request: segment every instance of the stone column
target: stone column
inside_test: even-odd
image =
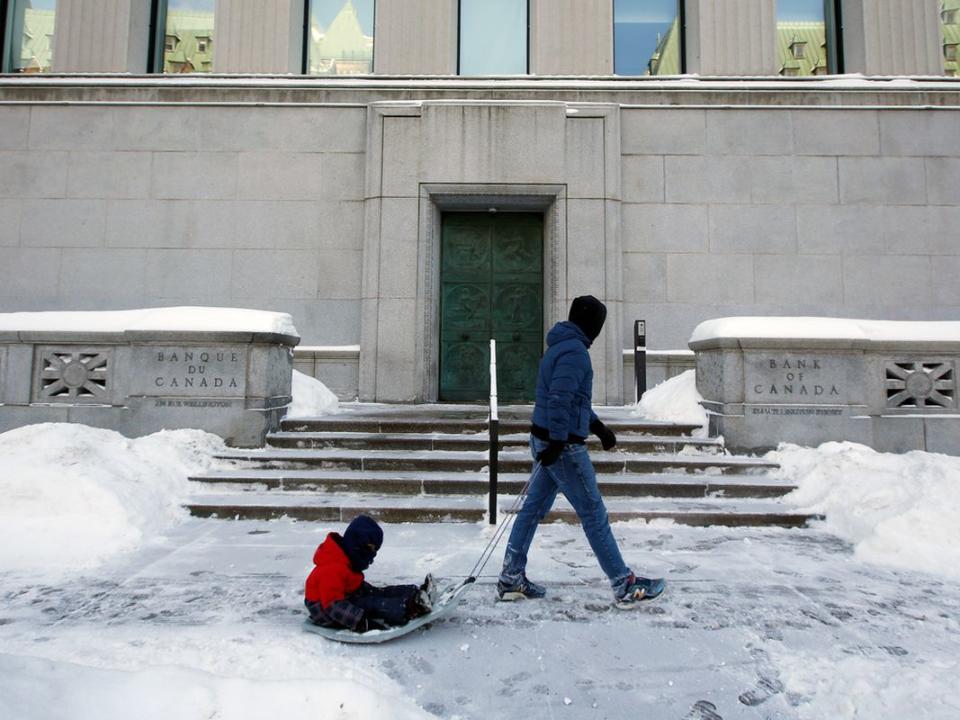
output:
[[[530,19],[530,73],[536,75],[607,75],[613,73],[613,3],[608,0],[531,0],[529,5]]]
[[[94,3],[87,0],[57,0],[53,63],[53,72],[116,72],[145,73],[147,69],[150,11],[150,3],[139,0],[100,0]]]
[[[458,33],[458,0],[406,0],[398,1],[382,0],[376,5],[374,44],[374,69],[377,74],[455,75],[457,71]]]
[[[686,9],[687,72],[705,75],[774,75],[777,69],[775,0],[687,0]]]
[[[218,73],[256,73],[303,74],[304,15],[304,0],[273,0],[267,4],[260,0],[216,0],[213,70]]]
[[[939,3],[914,0],[841,0],[843,27],[845,72],[872,75],[940,75],[944,73],[939,20]]]

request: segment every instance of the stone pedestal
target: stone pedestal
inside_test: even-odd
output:
[[[0,432],[23,425],[42,422],[75,422],[113,429],[133,438],[165,429],[198,428],[222,436],[229,444],[241,447],[261,447],[267,433],[277,429],[291,397],[292,350],[300,338],[276,333],[167,331],[85,332],[65,333],[20,331],[0,333]]]
[[[925,450],[960,455],[960,416],[958,412],[956,372],[960,358],[960,323],[864,323],[822,318],[829,331],[805,336],[788,336],[792,318],[763,318],[762,322],[778,321],[785,330],[776,337],[750,331],[751,318],[742,319],[743,333],[731,332],[731,318],[701,324],[689,346],[696,352],[697,386],[710,416],[710,433],[723,435],[727,446],[738,451],[760,451],[776,447],[781,441],[814,446],[827,441],[854,441],[885,451]],[[722,332],[710,332],[719,322],[727,325]],[[816,326],[815,319],[803,318],[808,327]]]

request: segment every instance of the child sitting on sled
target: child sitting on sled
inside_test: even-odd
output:
[[[429,574],[422,586],[404,585],[376,587],[366,582],[363,573],[372,563],[383,541],[383,531],[371,517],[360,515],[353,519],[342,536],[334,532],[329,533],[323,543],[317,547],[313,559],[315,566],[307,579],[305,589],[305,604],[313,622],[321,626],[345,628],[358,632],[402,625],[412,619],[430,613],[432,606],[433,580]]]

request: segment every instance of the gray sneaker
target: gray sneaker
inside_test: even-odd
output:
[[[641,601],[653,600],[665,591],[665,580],[661,578],[648,579],[632,575],[627,581],[623,592],[616,597],[616,606],[621,609],[630,609],[638,606]]]
[[[543,598],[546,594],[546,588],[531,581],[523,574],[518,581],[505,580],[502,576],[498,581],[497,586],[497,591],[499,599],[503,601],[513,601],[525,599],[538,599]]]

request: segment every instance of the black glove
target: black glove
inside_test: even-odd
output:
[[[542,466],[548,466],[554,464],[559,458],[564,446],[563,442],[555,440],[550,440],[547,447],[536,456],[536,459],[540,462]]]
[[[616,446],[617,440],[615,435],[604,423],[597,419],[592,422],[589,427],[590,431],[600,439],[603,450],[609,450]]]

